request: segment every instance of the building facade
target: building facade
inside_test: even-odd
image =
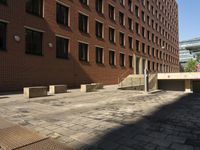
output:
[[[186,64],[187,64],[188,60],[192,59],[196,59],[197,54],[199,54],[200,52],[200,38],[196,38],[192,39],[185,41],[180,42],[179,47],[179,53],[180,63],[183,68],[185,68]]]
[[[82,83],[100,82],[106,84],[114,84],[118,83],[118,77],[124,74],[142,74],[145,67],[152,72],[175,72],[179,71],[178,25],[178,7],[175,0],[22,0],[18,1],[14,0],[0,0],[0,92],[14,91],[21,90],[26,86],[34,86],[56,84],[66,84],[72,87],[77,87]]]

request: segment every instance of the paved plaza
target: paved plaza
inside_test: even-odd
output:
[[[163,92],[148,94],[144,94],[143,92],[127,90],[117,90],[117,87],[113,86],[107,86],[106,88],[97,92],[87,93],[82,93],[77,90],[72,90],[65,94],[54,95],[46,97],[30,99],[30,100],[24,98],[22,94],[4,95],[0,95],[0,116],[25,127],[38,132],[39,134],[54,138],[60,142],[65,143],[76,150],[200,150],[200,95],[196,94],[187,94],[180,92]]]

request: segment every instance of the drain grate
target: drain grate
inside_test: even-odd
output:
[[[12,127],[1,129],[0,130],[0,145],[3,149],[7,150],[11,150],[33,143],[46,139],[46,138],[40,136],[36,133],[34,133],[22,127],[18,126],[12,126]]]
[[[47,139],[42,141],[29,145],[28,145],[24,147],[16,149],[17,150],[72,150],[72,149],[63,144],[55,142],[56,141],[49,139]]]
[[[0,117],[0,130],[3,129],[8,128],[13,126],[15,125],[11,123]]]

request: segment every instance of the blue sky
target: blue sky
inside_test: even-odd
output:
[[[178,1],[179,11],[179,37],[180,41],[189,39],[193,38],[200,37],[200,0],[176,0]]]

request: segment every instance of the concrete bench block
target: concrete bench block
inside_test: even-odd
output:
[[[81,86],[81,92],[93,92],[97,90],[96,85],[88,84],[84,84],[82,85]]]
[[[24,91],[24,95],[26,98],[30,98],[41,97],[47,96],[47,87],[43,86],[39,87],[25,87],[23,91]]]
[[[50,85],[49,88],[49,92],[53,94],[62,93],[66,93],[67,91],[67,85]]]
[[[96,89],[103,89],[104,85],[101,83],[93,83],[90,85],[95,85],[96,87]]]

